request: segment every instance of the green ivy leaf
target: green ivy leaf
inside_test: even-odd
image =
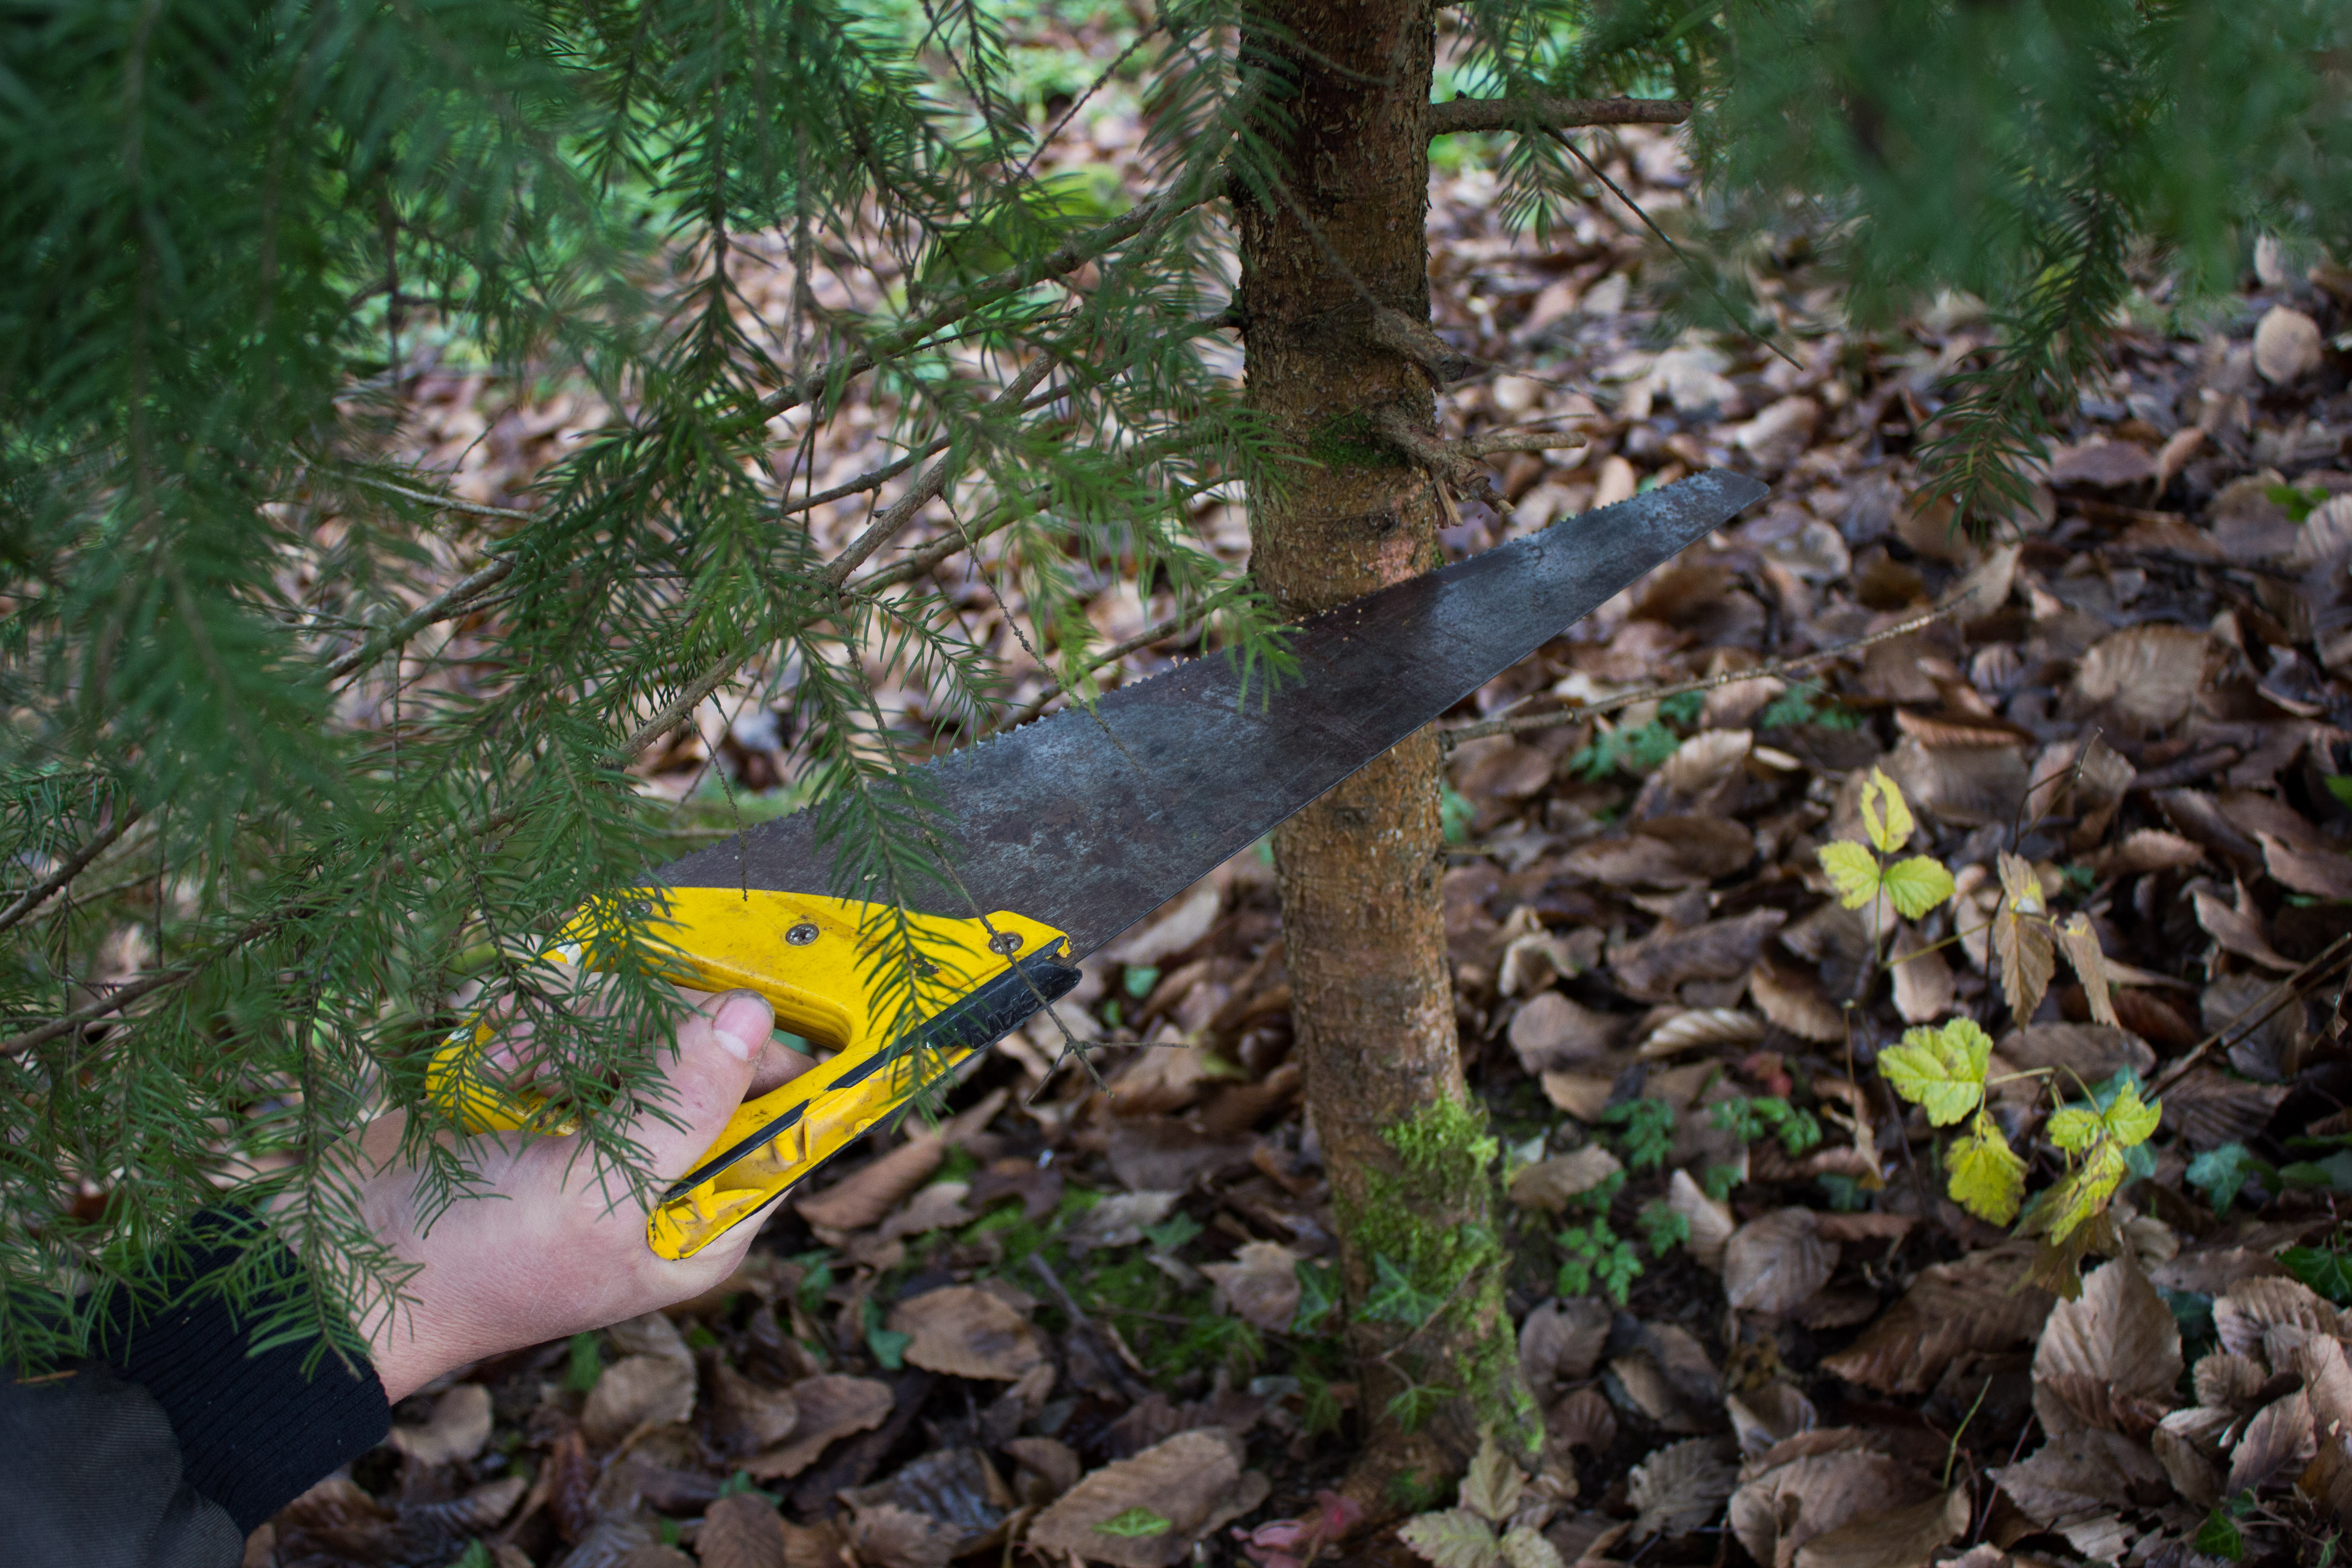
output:
[[[2286,1249],[2278,1255],[2279,1263],[2295,1279],[2338,1306],[2352,1302],[2352,1268],[2344,1256],[2332,1250],[2297,1246]]]
[[[2184,1176],[2189,1184],[2204,1193],[2217,1215],[2227,1211],[2252,1177],[2261,1175],[2274,1179],[2277,1173],[2273,1167],[2252,1155],[2242,1143],[2228,1142],[2199,1154],[2189,1162]]]
[[[1420,1289],[1386,1255],[1375,1254],[1376,1281],[1359,1314],[1367,1321],[1396,1322],[1415,1328],[1427,1322],[1443,1303],[1443,1297]]]

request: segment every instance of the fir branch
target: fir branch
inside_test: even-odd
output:
[[[47,900],[67,885],[142,817],[142,809],[122,805],[118,808],[111,822],[67,857],[55,869],[0,911],[0,932],[16,925]]]

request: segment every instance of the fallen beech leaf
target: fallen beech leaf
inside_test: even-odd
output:
[[[1042,1436],[1024,1436],[1010,1439],[1004,1445],[1004,1451],[1041,1483],[1041,1489],[1034,1494],[1024,1480],[1024,1500],[1037,1504],[1047,1502],[1067,1491],[1083,1475],[1083,1466],[1076,1452],[1059,1440]]]
[[[2268,967],[2283,972],[2294,971],[2298,965],[2276,952],[2270,943],[2258,916],[2240,884],[2236,905],[2225,902],[2207,887],[2193,887],[2190,891],[2197,921],[2224,949]]]
[[[1542,1074],[1539,1081],[1549,1102],[1577,1120],[1589,1124],[1596,1122],[1614,1092],[1616,1079],[1611,1074],[1548,1071]]]
[[[1243,1244],[1232,1262],[1202,1264],[1200,1271],[1212,1281],[1213,1309],[1237,1317],[1261,1329],[1276,1332],[1287,1331],[1298,1306],[1303,1289],[1296,1268],[1302,1256],[1279,1243],[1255,1241]]]
[[[1820,1238],[1817,1217],[1811,1210],[1792,1207],[1778,1210],[1739,1227],[1727,1241],[1723,1263],[1726,1295],[1735,1309],[1771,1315],[1787,1312],[1818,1291],[1829,1279],[1838,1260],[1839,1247]]]
[[[1213,879],[1204,879],[1105,953],[1110,963],[1131,966],[1156,966],[1196,945],[1215,923],[1221,908],[1221,889]]]
[[[1938,1550],[1966,1531],[1973,1513],[1969,1489],[1963,1486],[1908,1507],[1855,1517],[1807,1541],[1795,1553],[1793,1568],[1923,1568]]]
[[[1808,1541],[1835,1529],[1860,1513],[1915,1496],[1926,1489],[1911,1469],[1889,1456],[1856,1445],[1801,1454],[1774,1465],[1769,1451],[1753,1463],[1751,1476],[1731,1494],[1727,1512],[1732,1531],[1757,1563],[1794,1563],[1794,1553]],[[1804,1440],[1828,1443],[1848,1434],[1815,1431]]]
[[[1030,1547],[1044,1553],[1068,1553],[1124,1568],[1171,1568],[1189,1555],[1193,1542],[1262,1502],[1269,1488],[1263,1475],[1244,1471],[1242,1441],[1220,1427],[1184,1432],[1087,1476],[1031,1522],[1026,1538]],[[1139,1507],[1170,1521],[1168,1531],[1144,1535],[1105,1533],[1099,1527]]]
[[[1996,1047],[1998,1055],[2018,1070],[2053,1069],[2058,1081],[2071,1089],[2075,1079],[2095,1085],[2127,1067],[2146,1080],[2155,1070],[2156,1054],[2140,1039],[2120,1029],[2096,1025],[2049,1024],[2030,1026],[2004,1036]]]
[[[948,1181],[933,1183],[919,1189],[907,1205],[883,1221],[877,1236],[885,1242],[967,1224],[977,1216],[963,1205],[971,1187],[964,1182]]]
[[[1774,1382],[1747,1392],[1726,1396],[1726,1407],[1744,1457],[1753,1458],[1801,1433],[1811,1431],[1818,1425],[1818,1413],[1812,1404],[1791,1384]]]
[[[935,1132],[921,1133],[823,1190],[793,1200],[794,1209],[812,1225],[844,1233],[878,1225],[929,1180],[946,1154],[946,1142]]]
[[[805,1527],[786,1520],[782,1522],[785,1568],[841,1568],[847,1555],[847,1539],[837,1522],[824,1520]]]
[[[1898,925],[1889,955],[1894,997],[1898,1013],[1910,1024],[1929,1024],[1951,1009],[1955,997],[1955,984],[1951,970],[1943,954],[1925,942],[1909,924]]]
[[[1753,731],[1743,730],[1702,731],[1686,739],[1658,770],[1657,776],[1667,790],[1688,800],[1700,799],[1729,777],[1744,763],[1754,744]]]
[[[2003,993],[2013,1018],[2021,1024],[2032,1016],[2055,973],[2054,943],[2038,877],[2028,862],[2005,851],[1998,858],[2002,893],[1995,910],[1990,933],[1993,950],[1998,954]]]
[[[1689,1228],[1685,1247],[1694,1260],[1711,1270],[1722,1270],[1727,1245],[1737,1226],[1728,1205],[1710,1198],[1685,1169],[1676,1169],[1670,1176],[1667,1201],[1673,1211],[1684,1217]]]
[[[1745,1047],[1761,1042],[1767,1030],[1765,1020],[1732,1008],[1695,1008],[1677,1014],[1658,1026],[1640,1046],[1636,1054],[1652,1060],[1699,1047]]]
[[[2006,1247],[1970,1254],[1955,1262],[1923,1268],[1903,1298],[1866,1329],[1852,1347],[1824,1359],[1823,1367],[1836,1375],[1884,1393],[1918,1394],[1932,1388],[1956,1356],[2005,1350],[2032,1339],[2049,1315],[2054,1297],[2031,1286],[2018,1288],[2032,1258],[2028,1248]]]
[[[1066,1233],[1079,1251],[1097,1247],[1114,1248],[1136,1245],[1143,1240],[1146,1228],[1164,1222],[1182,1194],[1177,1191],[1151,1192],[1146,1191],[1107,1195],[1069,1226]]]
[[[888,1329],[911,1336],[904,1355],[912,1365],[951,1375],[1011,1382],[1023,1376],[1045,1361],[1034,1330],[1021,1314],[985,1289],[958,1286],[934,1290],[898,1303],[887,1317]]]
[[[950,1554],[957,1556],[988,1542],[1004,1523],[1015,1500],[983,1452],[974,1447],[963,1446],[925,1453],[880,1483],[843,1490],[838,1496],[861,1512],[879,1505],[893,1505],[945,1524],[953,1531]]]
[[[394,1425],[387,1438],[391,1445],[420,1464],[429,1466],[472,1459],[481,1452],[492,1431],[492,1407],[489,1391],[479,1384],[457,1384],[437,1395],[427,1421],[420,1425]]]
[[[722,1358],[714,1363],[710,1389],[710,1415],[712,1436],[723,1454],[737,1456],[765,1450],[786,1440],[801,1418],[798,1402],[789,1390],[770,1389],[753,1382]]]
[[[1703,923],[1686,930],[1662,928],[1651,935],[1612,950],[1608,960],[1620,983],[1630,994],[1654,1000],[1667,999],[1677,986],[1691,979],[1726,979],[1745,973],[1756,959],[1763,942],[1786,921],[1785,910],[1761,908],[1733,919]]]
[[[2101,489],[2114,489],[2143,481],[2155,476],[2154,461],[2146,448],[2133,443],[2099,437],[2081,445],[2059,447],[2052,451],[2048,481],[2052,486],[2085,485]]]
[[[694,1367],[662,1355],[630,1355],[605,1368],[587,1397],[581,1417],[582,1431],[593,1447],[608,1448],[633,1433],[655,1426],[685,1421],[693,1412],[696,1390]]]
[[[2300,1473],[2317,1453],[2310,1401],[2301,1389],[2264,1405],[2250,1421],[2233,1449],[2224,1491],[2229,1496],[2259,1489],[2284,1474]]]
[[[2195,865],[2204,855],[2199,845],[2174,833],[2159,829],[2140,829],[2127,834],[2113,847],[2086,858],[2095,874],[2104,877],[2123,877]]]
[[[2265,863],[2272,876],[2284,886],[2297,891],[2330,900],[2352,900],[2352,858],[2337,852],[2315,852],[2296,848],[2271,833],[2261,833],[2256,836],[2263,847]]]
[[[2317,323],[2308,314],[2284,305],[2273,305],[2259,321],[2253,336],[2252,353],[2256,370],[2268,381],[2282,387],[2292,384],[2317,368],[2323,361],[2323,337]]]
[[[2174,1403],[2172,1392],[2183,1367],[2179,1321],[2128,1252],[2086,1275],[2081,1298],[2056,1304],[2044,1324],[2032,1364],[2034,1409],[2048,1435],[2054,1437],[2093,1426],[2139,1433],[2153,1426]]]
[[[1508,1038],[1524,1069],[1534,1076],[1562,1069],[1573,1063],[1602,1056],[1613,1047],[1632,1020],[1625,1016],[1587,1008],[1557,991],[1542,991],[1521,1006],[1508,1027]]]
[[[839,1374],[820,1374],[801,1379],[791,1390],[799,1417],[785,1441],[744,1461],[741,1467],[756,1480],[788,1479],[809,1468],[832,1443],[854,1432],[873,1429],[889,1415],[893,1402],[890,1387],[879,1381]]]
[[[2299,1281],[2284,1277],[2259,1276],[2238,1280],[2215,1300],[2213,1308],[2216,1336],[2224,1350],[2242,1357],[2262,1356],[2266,1331],[2281,1323],[2307,1332],[2343,1338],[2346,1325],[2342,1313]]]
[[[2103,708],[2114,713],[2132,732],[2145,734],[2173,727],[2185,719],[2203,682],[2208,640],[2205,631],[2153,623],[2126,628],[2102,639],[2083,655],[2071,692],[2074,706],[2084,711]]]
[[[2288,1085],[2251,1083],[2200,1066],[2176,1079],[2162,1098],[2163,1124],[2179,1131],[2193,1150],[2200,1152],[2231,1142],[2247,1143],[2261,1133],[2290,1090]]]
[[[1600,1144],[1588,1144],[1567,1154],[1538,1162],[1518,1171],[1510,1180],[1507,1196],[1516,1205],[1558,1212],[1571,1201],[1624,1170],[1621,1162]]]
[[[1639,1511],[1633,1534],[1637,1538],[1685,1534],[1711,1521],[1735,1489],[1738,1471],[1716,1454],[1713,1439],[1694,1438],[1654,1451],[1629,1477],[1628,1499]]]
[[[1531,1310],[1522,1323],[1519,1335],[1519,1359],[1523,1375],[1529,1388],[1541,1399],[1556,1381],[1580,1381],[1590,1374],[1610,1333],[1613,1316],[1608,1307],[1592,1296],[1550,1300]]]
[[[1597,1389],[1586,1388],[1574,1391],[1550,1405],[1545,1412],[1545,1426],[1548,1439],[1559,1451],[1580,1449],[1595,1456],[1607,1452],[1614,1444],[1619,1427],[1607,1398]]]
[[[945,1568],[952,1560],[959,1531],[950,1524],[894,1503],[879,1503],[856,1510],[847,1534],[858,1561],[869,1568]]]
[[[2020,747],[2009,746],[1929,749],[1906,734],[1888,756],[1884,766],[1919,811],[1946,822],[1969,826],[2010,823],[2017,815],[2030,783],[2026,762]]]
[[[1748,995],[1769,1021],[1792,1034],[1822,1044],[1843,1040],[1847,1027],[1842,1012],[1830,1002],[1812,973],[1776,966],[1768,960],[1760,960],[1748,970]]]
[[[2146,1447],[2117,1433],[2100,1428],[2088,1428],[2053,1439],[2023,1461],[1989,1471],[2023,1513],[2036,1523],[2048,1528],[2064,1518],[2105,1509],[2152,1506],[2170,1499],[2172,1488],[2161,1466]]]
[[[696,1541],[696,1552],[704,1568],[786,1568],[783,1521],[774,1506],[746,1491],[719,1499],[707,1508]]]

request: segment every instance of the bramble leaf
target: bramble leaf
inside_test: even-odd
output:
[[[2160,1106],[2153,1102],[2143,1102],[2137,1083],[2126,1083],[2102,1113],[2102,1122],[2121,1147],[2129,1148],[2144,1142],[2155,1131],[2160,1121]]]
[[[1457,1508],[1417,1515],[1397,1529],[1398,1540],[1436,1568],[1496,1568],[1501,1551],[1494,1527],[1469,1509]]]
[[[2062,1150],[2075,1153],[2086,1149],[2099,1139],[2104,1129],[2098,1112],[2093,1110],[2070,1107],[2053,1113],[2047,1123],[2045,1131],[2052,1142]]]
[[[1878,892],[1882,879],[1879,865],[1865,846],[1841,840],[1821,847],[1816,855],[1838,893],[1841,905],[1855,910],[1868,905]]]
[[[2042,1227],[2053,1244],[2062,1243],[2081,1226],[2104,1211],[2128,1171],[2123,1151],[2111,1140],[2101,1140],[2092,1147],[2083,1164],[2050,1190],[2042,1198],[2044,1218]]]
[[[1993,1224],[2006,1225],[2015,1218],[2022,1200],[2026,1168],[1990,1114],[1979,1111],[1969,1136],[1954,1143],[1948,1153],[1948,1195],[1972,1214]]]
[[[1859,805],[1864,824],[1870,844],[1883,854],[1892,854],[1901,849],[1914,833],[1916,823],[1898,785],[1879,768],[1874,768],[1863,786]],[[1874,807],[1883,800],[1884,818]]]
[[[2265,1174],[2274,1180],[2276,1173],[2270,1165],[2252,1156],[2243,1143],[2232,1142],[2218,1145],[2197,1155],[2188,1164],[2183,1180],[2205,1194],[2217,1215],[2227,1211],[2251,1177]]]
[[[1499,1527],[1517,1509],[1525,1483],[1524,1475],[1498,1444],[1491,1428],[1483,1434],[1481,1445],[1459,1487],[1459,1503]]]
[[[1938,1028],[1915,1027],[1906,1032],[1900,1044],[1882,1051],[1878,1063],[1884,1078],[1904,1099],[1921,1105],[1934,1126],[1954,1125],[1981,1104],[1991,1047],[1990,1037],[1970,1019],[1958,1017]]]
[[[1888,867],[1882,875],[1885,890],[1896,910],[1906,919],[1916,920],[1953,896],[1956,882],[1945,866],[1928,856],[1911,857]]]

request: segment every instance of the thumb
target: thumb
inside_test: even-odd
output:
[[[631,1133],[647,1153],[651,1168],[664,1178],[675,1178],[692,1169],[723,1131],[750,1089],[755,1065],[774,1027],[770,1003],[754,992],[740,990],[711,996],[681,1020],[676,1034],[677,1054],[667,1076],[668,1094],[665,1108],[678,1124],[649,1113],[639,1118]]]

